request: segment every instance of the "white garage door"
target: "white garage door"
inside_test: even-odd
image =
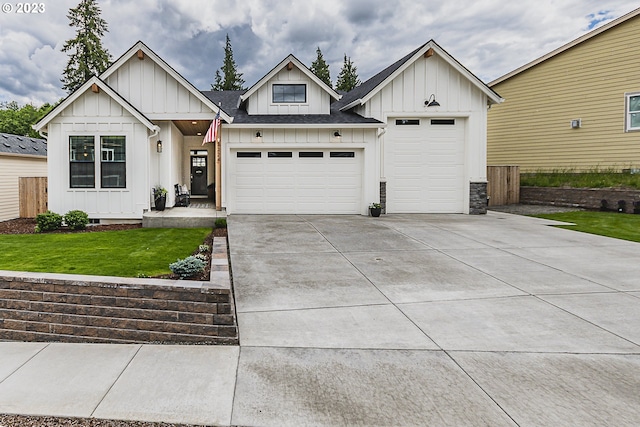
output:
[[[464,194],[466,186],[464,180],[464,156],[465,124],[463,119],[390,119],[385,141],[385,174],[387,178],[387,213],[462,213],[464,209]]]
[[[231,155],[229,195],[232,201],[233,212],[240,213],[317,214],[328,213],[351,214],[360,213],[362,200],[362,150],[264,150],[256,151],[232,150]]]

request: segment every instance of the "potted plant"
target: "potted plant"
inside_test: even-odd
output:
[[[378,217],[380,216],[382,211],[382,207],[380,203],[371,203],[369,207],[370,215],[373,217]]]
[[[159,185],[157,185],[153,188],[154,200],[155,206],[157,211],[164,211],[166,206],[166,200],[167,190],[163,187]]]

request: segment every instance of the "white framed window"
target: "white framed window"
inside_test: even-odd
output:
[[[272,84],[272,103],[307,103],[306,94],[306,84]]]
[[[629,93],[625,94],[626,100],[625,104],[626,124],[626,131],[640,131],[640,91],[635,93]]]
[[[99,178],[100,188],[126,188],[126,136],[120,136],[74,135],[70,135],[69,140],[69,168],[70,188],[96,188],[96,174]],[[98,138],[100,142],[100,147],[95,146]]]

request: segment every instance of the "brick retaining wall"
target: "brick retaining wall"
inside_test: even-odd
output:
[[[595,210],[600,209],[601,204],[601,200],[607,200],[609,208],[617,210],[618,200],[626,200],[626,213],[633,213],[633,201],[640,201],[640,190],[628,190],[608,188],[595,189],[573,188],[543,187],[532,187],[522,186],[520,189],[520,203],[525,204],[533,204],[563,206]]]
[[[0,340],[82,342],[141,343],[183,343],[238,344],[238,334],[228,264],[226,238],[214,238],[210,282],[175,280],[145,279],[0,271]]]

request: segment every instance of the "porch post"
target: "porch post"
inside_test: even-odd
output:
[[[217,212],[222,210],[221,201],[221,181],[222,177],[221,168],[221,139],[222,125],[220,125],[219,131],[215,143],[215,204]]]

